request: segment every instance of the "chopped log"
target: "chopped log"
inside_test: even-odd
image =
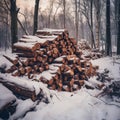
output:
[[[72,78],[69,83],[69,86],[72,87],[74,83],[74,79]]]
[[[73,84],[73,91],[75,91],[79,90],[79,86],[77,84]]]
[[[0,80],[0,84],[1,83],[9,89],[14,93],[21,96],[22,97],[27,98],[31,98],[34,102],[37,98],[35,91],[34,89],[33,91],[27,88],[28,87],[19,86],[19,85],[9,81],[6,81],[1,78]]]
[[[18,58],[14,58],[14,60],[12,56],[12,59],[9,55],[9,57],[5,55],[3,55],[4,57],[14,65],[18,66],[19,65]]]
[[[14,65],[13,65],[8,69],[7,68],[6,73],[12,73],[16,70],[19,69]]]
[[[62,90],[63,88],[63,91],[69,92],[70,90],[70,89],[67,85],[63,85]]]
[[[31,71],[32,73],[32,68],[30,66],[26,66],[28,67],[25,67],[25,70],[28,75]]]
[[[74,75],[74,71],[71,69],[65,72],[64,73],[65,76],[69,76],[69,77]]]
[[[16,52],[20,50],[33,52],[33,51],[41,49],[40,48],[40,44],[38,43],[26,43],[22,42],[18,42],[14,44],[13,47],[13,51]]]
[[[45,70],[44,69],[43,67],[39,67],[40,74],[41,73]]]
[[[28,52],[24,52],[23,50],[22,54],[20,50],[19,52],[18,49],[16,55],[20,56],[18,57],[30,58],[34,57],[34,53]]]
[[[44,29],[42,30],[37,30],[36,34],[38,35],[42,35],[46,36],[51,35],[62,35],[62,34],[66,35],[67,38],[68,31],[64,29],[58,29],[60,30],[56,29]]]
[[[12,76],[20,76],[20,71],[19,70],[15,70],[12,74]]]

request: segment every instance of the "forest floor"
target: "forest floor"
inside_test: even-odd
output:
[[[8,102],[10,99],[9,95],[12,98],[16,98],[16,101],[17,105],[16,110],[14,114],[10,115],[8,119],[13,120],[17,119],[22,120],[81,120],[120,120],[120,98],[116,96],[110,96],[107,94],[102,96],[96,96],[102,91],[97,88],[96,88],[92,90],[91,89],[87,89],[83,86],[81,89],[74,92],[61,92],[50,90],[46,88],[46,85],[42,84],[46,89],[45,90],[46,96],[50,96],[51,93],[53,97],[49,97],[51,103],[47,104],[43,102],[45,101],[36,101],[34,102],[30,99],[22,100],[21,98],[17,97],[9,90],[0,83],[0,105],[8,101],[3,101],[4,96],[7,95],[4,93],[7,93],[8,99],[9,97]],[[113,78],[113,80],[109,82],[107,82],[103,83],[107,86],[108,85],[114,81],[120,81],[120,59],[116,59],[115,57],[103,57],[103,58],[92,60],[91,61],[93,65],[99,65],[99,69],[98,71],[102,73],[105,69],[109,69],[109,76]],[[6,53],[1,51],[0,56],[0,66],[4,64],[8,65],[6,66],[8,67],[12,65],[1,55],[6,54],[11,54],[7,51]],[[96,77],[92,77],[91,76],[90,81],[96,81]],[[94,82],[90,84],[95,84],[95,82]],[[17,76],[15,79],[17,80]],[[0,75],[2,75],[1,72]]]

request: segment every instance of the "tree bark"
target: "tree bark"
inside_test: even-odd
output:
[[[99,48],[100,46],[100,39],[99,41],[100,33],[100,13],[101,5],[101,1],[99,0],[95,0],[94,2],[96,14],[96,47]]]
[[[18,30],[17,21],[17,17],[18,11],[16,5],[16,0],[10,0],[11,6],[10,7],[11,21],[11,34],[12,42],[12,46],[13,48],[13,44],[17,42],[18,38]]]
[[[78,11],[77,0],[75,0],[75,20],[76,32],[76,39],[78,43]]]
[[[116,31],[118,31],[117,38],[117,55],[120,55],[120,45],[119,47],[120,43],[120,1],[118,0],[118,21],[117,26],[118,30]]]
[[[36,0],[35,3],[34,16],[34,23],[33,32],[33,36],[35,34],[38,28],[38,15],[39,3],[40,0]]]
[[[64,14],[64,29],[66,27],[65,22],[66,24],[66,17],[65,19],[66,13],[66,0],[63,0],[64,12],[63,10]]]
[[[110,27],[111,29],[110,22],[110,0],[106,0],[106,55],[112,55],[111,42],[111,32]]]
[[[93,0],[91,0],[90,3],[90,18],[91,22],[90,20],[91,24],[91,47],[94,48],[92,47],[96,48],[94,39],[93,26]]]

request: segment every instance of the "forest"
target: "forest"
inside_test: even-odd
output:
[[[120,0],[1,0],[0,3],[0,119],[3,120],[56,120],[109,120],[120,120],[120,44]]]
[[[29,9],[25,8],[24,11],[20,8],[19,4],[17,7],[17,1],[13,2],[8,0],[2,0],[0,4],[0,9],[1,13],[0,18],[0,27],[1,25],[0,34],[1,34],[0,47],[6,49],[10,47],[11,47],[12,43],[16,42],[18,38],[19,38],[24,34],[35,34],[36,29],[49,28],[53,28],[57,29],[60,28],[64,28],[68,29],[72,37],[73,36],[79,42],[82,38],[90,42],[92,48],[99,48],[102,46],[104,51],[105,49],[103,44],[106,44],[106,53],[107,55],[111,54],[112,48],[112,43],[115,46],[119,45],[119,21],[119,0],[113,0],[109,1],[105,0],[83,0],[85,1],[79,0],[80,1],[74,0],[69,1],[59,0],[49,0],[46,8],[42,10],[41,1],[32,1],[33,5],[33,9]],[[117,47],[117,54],[119,54],[120,52],[119,47]],[[107,52],[109,51],[110,53]]]

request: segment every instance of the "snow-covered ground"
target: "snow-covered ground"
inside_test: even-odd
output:
[[[51,99],[49,104],[47,104],[42,101],[34,101],[36,102],[31,101],[31,99],[22,100],[18,98],[16,98],[17,105],[16,112],[12,115],[11,115],[9,119],[12,120],[18,119],[21,120],[120,120],[120,99],[117,99],[117,102],[115,98],[113,99],[106,95],[101,97],[95,97],[99,92],[100,94],[100,90],[96,89],[93,90],[87,89],[83,86],[80,90],[74,92],[68,93],[70,92],[61,92],[49,90],[47,88],[45,89],[47,96],[52,95]],[[99,65],[99,72],[103,72],[106,67],[110,71],[109,75],[113,78],[117,81],[120,80],[120,60],[113,60],[115,59],[108,57],[104,57],[106,58],[102,58],[95,60],[92,61],[93,65]],[[2,57],[2,52],[0,55],[0,66],[4,64],[6,64],[9,68],[10,64],[6,59]],[[95,81],[97,77],[94,77],[89,80],[91,80]],[[3,94],[0,94],[0,98],[1,98]],[[6,54],[10,54],[7,51]],[[8,94],[10,92],[7,92],[7,96]],[[4,95],[4,91],[2,91],[3,93]],[[0,99],[0,103],[1,103],[1,99]],[[43,86],[46,87],[46,86],[47,85]],[[10,94],[12,94],[11,91]]]

